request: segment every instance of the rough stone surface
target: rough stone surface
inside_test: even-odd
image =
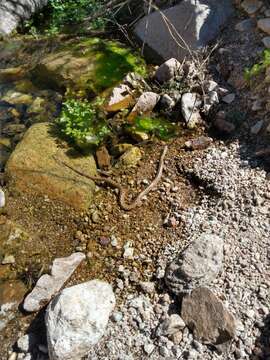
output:
[[[139,98],[136,104],[132,110],[128,117],[129,120],[133,120],[137,115],[141,115],[149,113],[154,109],[158,102],[161,96],[153,92],[144,92]]]
[[[213,234],[203,233],[190,243],[190,245],[167,267],[165,280],[171,291],[177,294],[188,291],[197,287],[209,284],[213,281],[222,270],[223,254],[223,239]]]
[[[34,0],[36,1],[28,0],[20,0],[14,1],[10,0],[1,1],[0,8],[0,34],[7,35],[11,33],[19,24],[22,21],[30,18],[32,14],[39,10],[47,4],[48,0]]]
[[[109,317],[115,306],[115,297],[113,293],[112,288],[109,284],[98,280],[94,280],[65,289],[51,302],[47,310],[46,316],[47,336],[49,352],[50,358],[54,360],[77,360],[86,355],[93,345],[99,341],[103,335],[107,325]]]
[[[183,0],[180,4],[163,11],[163,15],[171,25],[166,25],[166,23],[160,12],[156,11],[140,20],[137,24],[134,30],[136,36],[147,45],[146,49],[150,49],[152,54],[162,60],[167,60],[171,58],[175,58],[180,61],[184,59],[189,53],[185,44],[192,50],[196,50],[200,49],[216,38],[224,25],[233,12],[230,0],[222,0],[218,1],[214,0]],[[169,32],[168,26],[171,28]]]
[[[72,157],[68,156],[67,149],[58,146],[57,138],[53,134],[50,124],[44,123],[34,125],[28,130],[23,139],[17,146],[15,150],[10,157],[6,166],[6,173],[11,188],[15,188],[20,191],[32,192],[55,199],[59,200],[78,209],[87,209],[91,203],[93,193],[95,186],[93,182],[77,174],[59,162],[57,158],[63,161],[89,175],[94,175],[96,172],[96,166],[95,161],[92,155]]]
[[[264,19],[260,19],[258,22],[258,28],[269,35],[270,35],[270,18],[266,18]]]
[[[219,299],[207,288],[199,288],[194,290],[193,290],[191,294],[184,297],[182,303],[181,315],[184,321],[193,332],[196,339],[197,339],[203,343],[217,345],[222,344],[230,340],[235,336],[236,326],[235,320],[232,314],[230,314]]]
[[[177,74],[181,66],[180,62],[177,60],[173,58],[171,58],[162,64],[157,70],[154,77],[160,83],[164,83],[173,79]]]
[[[51,275],[45,274],[37,281],[36,285],[32,291],[25,299],[23,305],[24,310],[28,312],[34,312],[39,310],[50,301],[53,296],[58,292],[69,278],[79,265],[85,258],[85,255],[82,253],[74,253],[68,257],[55,259],[52,266]]]
[[[262,7],[263,3],[262,1],[258,0],[244,0],[241,4],[241,6],[245,12],[246,11],[249,15],[253,15],[254,14]]]
[[[186,93],[182,95],[181,102],[181,110],[185,121],[188,128],[193,128],[197,125],[202,122],[201,116],[200,115],[198,109],[201,104],[201,101],[198,94],[194,93]]]

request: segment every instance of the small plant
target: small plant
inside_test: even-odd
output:
[[[106,122],[102,116],[101,111],[98,109],[99,101],[95,103],[91,103],[81,100],[71,99],[63,103],[63,108],[60,116],[57,122],[60,128],[61,133],[82,149],[88,149],[97,146],[104,141],[110,132]]]
[[[164,119],[160,118],[142,117],[137,117],[132,125],[128,125],[127,128],[128,132],[137,131],[147,133],[151,135],[154,135],[163,140],[167,140],[172,137],[176,136],[178,130],[177,126]]]
[[[270,67],[270,49],[266,49],[263,53],[263,58],[260,62],[255,64],[249,69],[245,69],[244,76],[246,81],[249,82],[256,76],[257,76],[263,72],[269,65]]]

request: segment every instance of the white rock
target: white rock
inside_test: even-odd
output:
[[[155,283],[153,282],[140,282],[140,286],[142,290],[146,293],[149,293],[150,294],[154,292],[155,290]]]
[[[53,296],[58,292],[73,273],[79,265],[85,258],[85,254],[78,252],[65,258],[61,258],[55,259],[52,266],[51,275],[45,274],[37,281],[36,285],[30,294],[25,298],[23,306],[24,310],[28,312],[33,312],[39,310],[50,301]]]
[[[154,77],[160,83],[164,83],[169,81],[173,79],[177,74],[181,66],[180,62],[174,58],[171,58],[162,64],[157,70]]]
[[[16,258],[12,255],[5,255],[3,260],[2,261],[2,265],[13,264],[16,262],[15,259]]]
[[[110,315],[114,308],[115,304],[115,297],[111,285],[98,280],[94,280],[65,289],[50,303],[46,312],[45,320],[47,328],[47,337],[50,360],[79,360],[88,353],[92,346],[96,344],[104,334]]]
[[[1,189],[0,190],[0,208],[3,208],[5,205],[6,204],[5,195],[4,191]]]
[[[17,346],[20,352],[26,353],[31,351],[36,344],[37,344],[37,336],[33,333],[28,333],[19,338],[17,342]]]
[[[107,107],[106,106],[107,111],[115,111],[119,110],[124,102],[130,103],[130,99],[132,92],[132,91],[128,85],[122,84],[113,89],[112,93],[109,99]],[[122,107],[125,108],[125,107],[126,106]]]
[[[185,121],[188,128],[194,128],[197,124],[201,123],[202,120],[198,110],[201,104],[201,100],[198,94],[194,93],[186,93],[182,95],[181,102],[181,110]]]

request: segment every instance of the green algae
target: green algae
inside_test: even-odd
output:
[[[71,97],[92,98],[102,93],[106,90],[118,84],[128,72],[136,72],[142,75],[146,74],[146,67],[144,61],[135,52],[116,41],[105,40],[98,38],[93,38],[89,39],[82,39],[76,42],[72,41],[66,43],[42,59],[40,63],[32,70],[32,79],[36,84],[66,92]]]
[[[112,87],[121,81],[126,74],[130,72],[135,72],[141,75],[146,75],[146,69],[144,61],[130,49],[125,47],[119,43],[114,41],[103,40],[98,38],[93,38],[84,41],[75,47],[73,53],[79,55],[83,51],[85,57],[91,59],[93,65],[92,70],[85,77],[85,82],[84,87],[88,87],[97,94],[98,94],[107,89]]]
[[[178,136],[177,135],[179,131],[179,127],[178,126],[163,118],[149,117],[142,116],[140,117],[135,118],[134,123],[129,125],[126,125],[126,128],[129,133],[136,132],[140,132],[156,136],[162,140],[168,140],[173,137]]]

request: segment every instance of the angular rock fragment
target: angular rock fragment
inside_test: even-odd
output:
[[[219,299],[208,289],[202,287],[192,291],[190,295],[185,295],[182,302],[181,316],[186,324],[193,332],[195,338],[201,342],[207,344],[211,344],[217,346],[225,343],[232,339],[235,336],[236,326],[235,320],[232,314],[227,310]]]
[[[154,109],[158,102],[160,98],[161,97],[157,94],[153,92],[144,92],[139,98],[131,113],[129,115],[127,120],[132,121],[136,116],[141,115],[148,114]]]
[[[171,80],[176,76],[178,72],[181,67],[181,65],[179,61],[173,58],[171,58],[162,64],[157,70],[154,77],[160,84],[167,82]]]
[[[203,233],[191,242],[189,246],[166,268],[165,280],[167,285],[173,293],[178,294],[187,292],[198,287],[210,284],[222,270],[223,262],[223,240],[221,237],[208,233]]]
[[[113,89],[112,93],[109,99],[107,104],[106,109],[109,112],[114,112],[128,108],[133,105],[134,105],[134,98],[132,94],[132,91],[128,85],[122,84]]]
[[[114,308],[115,304],[115,297],[111,285],[98,280],[91,281],[64,289],[50,304],[47,310],[45,319],[47,330],[47,337],[50,359],[57,360],[79,360],[88,353],[92,346],[96,344],[102,337],[106,328],[110,315]]]
[[[27,295],[24,301],[23,306],[24,310],[28,312],[33,312],[38,311],[51,300],[52,297],[58,292],[80,264],[85,258],[85,254],[77,252],[73,254],[68,257],[55,259],[52,266],[51,275],[46,274],[40,277],[31,293]]]

